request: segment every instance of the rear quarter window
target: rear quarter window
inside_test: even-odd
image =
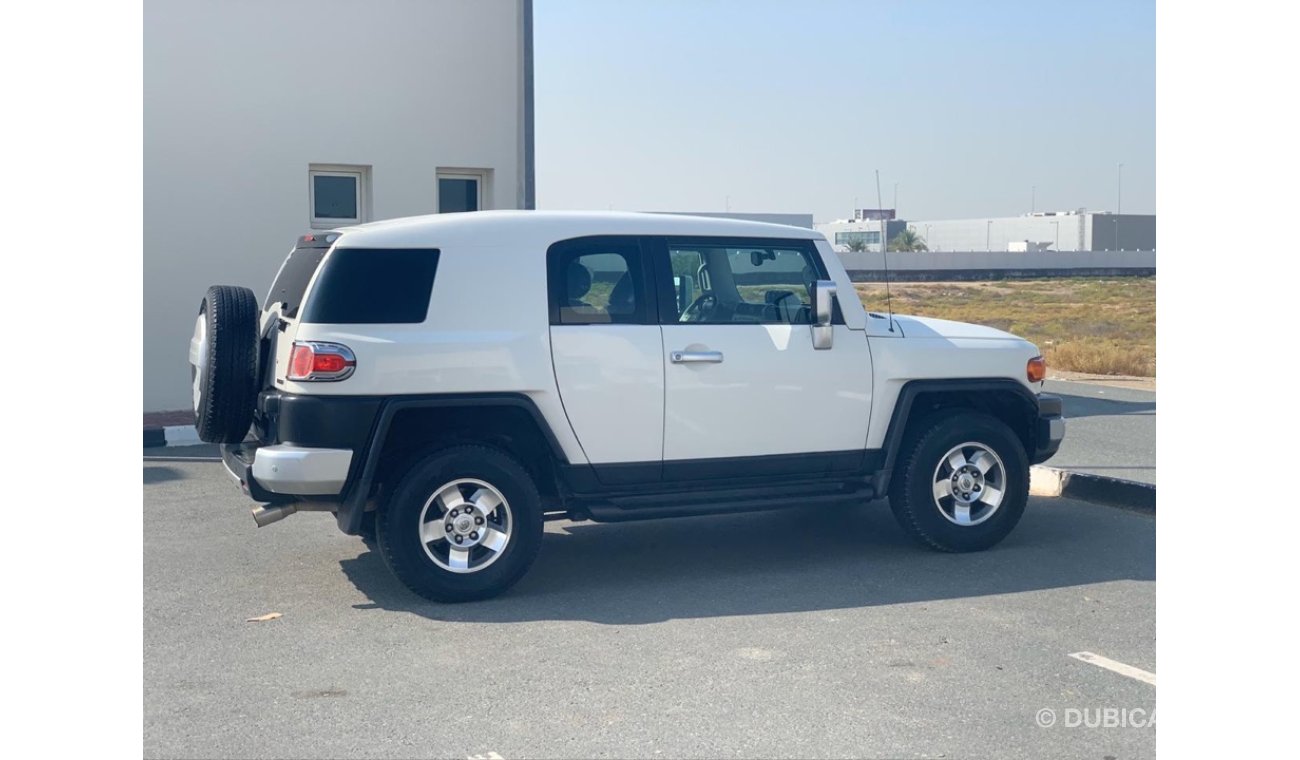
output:
[[[302,322],[324,324],[362,324],[421,323],[426,319],[440,251],[436,249],[386,249],[336,248],[324,262],[303,310]]]
[[[281,313],[288,318],[296,316],[307,287],[319,264],[327,251],[327,247],[298,247],[293,250],[282,266],[272,285],[265,302],[267,307],[275,303],[281,304]]]

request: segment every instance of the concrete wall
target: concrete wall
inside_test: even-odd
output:
[[[1093,214],[1089,216],[1090,225],[1088,231],[1088,249],[1096,251],[1137,250],[1156,250],[1156,217],[1152,215],[1127,215]]]
[[[178,409],[190,406],[187,347],[200,299],[209,284],[245,285],[263,298],[280,263],[298,235],[310,230],[307,169],[311,163],[369,166],[369,220],[435,212],[438,168],[471,168],[491,171],[483,205],[490,208],[522,208],[531,180],[524,168],[531,146],[525,125],[527,0],[441,0],[434,2],[323,0],[232,2],[217,0],[149,0],[144,15],[144,409]]]
[[[887,259],[890,280],[905,281],[959,279],[988,279],[1072,276],[1147,276],[1155,274],[1156,252],[1142,251],[1022,252],[993,251],[955,252],[922,252],[890,253]],[[885,274],[885,262],[880,252],[838,253],[853,281],[883,281]]]

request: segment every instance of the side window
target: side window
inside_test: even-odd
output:
[[[811,285],[820,277],[817,263],[808,249],[798,244],[781,245],[756,241],[757,245],[676,243],[669,241],[668,252],[676,295],[677,321],[711,324],[809,324],[811,320]]]
[[[570,241],[554,244],[548,254],[549,291],[551,300],[552,324],[563,325],[604,324],[639,324],[644,322],[645,306],[649,301],[645,296],[645,281],[639,244],[636,239],[623,238]]]

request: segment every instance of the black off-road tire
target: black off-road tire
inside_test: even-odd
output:
[[[199,317],[206,326],[206,349],[204,366],[191,365],[191,377],[195,392],[195,424],[200,440],[212,443],[237,443],[244,440],[251,425],[257,394],[257,346],[258,310],[255,296],[250,289],[234,286],[214,286],[209,288],[200,306]]]
[[[521,578],[533,562],[540,548],[543,532],[543,516],[541,498],[532,477],[512,456],[496,448],[480,445],[460,445],[440,450],[414,464],[401,479],[377,514],[377,537],[380,554],[394,575],[413,592],[432,601],[451,603],[486,599],[504,592]],[[422,510],[440,488],[459,479],[474,479],[489,484],[500,492],[508,506],[513,522],[508,542],[492,563],[475,572],[457,573],[439,566],[427,554],[420,535]]]
[[[922,544],[944,552],[980,551],[996,545],[1012,531],[1022,517],[1028,499],[1029,465],[1023,442],[1005,423],[987,414],[964,411],[952,411],[927,419],[905,439],[890,487],[889,500],[892,511],[903,529]],[[946,517],[934,493],[936,469],[950,450],[966,442],[976,442],[990,449],[1001,459],[1004,483],[1002,501],[986,520],[974,525],[959,525]]]

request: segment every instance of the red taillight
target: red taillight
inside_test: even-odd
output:
[[[288,379],[295,381],[335,381],[344,379],[354,371],[356,364],[355,356],[349,348],[340,344],[316,342],[295,342],[290,357]]]
[[[310,345],[298,343],[293,346],[290,362],[289,379],[305,379],[311,374],[314,363],[314,351]]]
[[[343,371],[348,365],[347,361],[341,354],[314,354],[312,366],[312,372],[323,372],[331,373]]]

